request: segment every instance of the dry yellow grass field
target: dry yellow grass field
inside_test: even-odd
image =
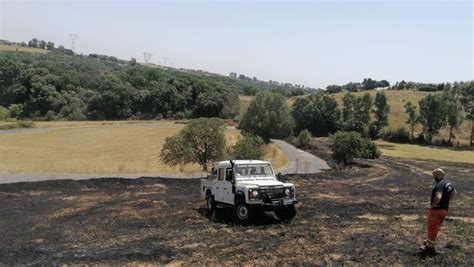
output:
[[[469,163],[474,164],[474,151],[463,151],[452,149],[435,147],[427,146],[423,146],[407,144],[398,144],[381,141],[377,141],[377,143],[383,154],[383,155],[388,156],[402,158],[416,159],[423,160],[434,160],[441,161],[456,162]]]
[[[108,174],[112,175],[127,174],[159,175],[170,174],[196,174],[201,171],[198,165],[171,167],[164,164],[159,159],[160,151],[166,137],[173,135],[181,129],[184,125],[166,121],[152,121],[144,122],[140,121],[96,122],[35,122],[37,128],[19,131],[15,133],[0,134],[0,173],[50,173],[73,174]],[[277,167],[286,166],[288,160],[279,149],[272,145],[266,145],[264,158],[270,161]],[[229,129],[225,132],[228,144],[234,144],[241,135],[238,131]]]
[[[0,52],[23,52],[38,53],[42,53],[42,54],[50,52],[48,50],[36,48],[19,46],[15,45],[10,45],[0,44]]]

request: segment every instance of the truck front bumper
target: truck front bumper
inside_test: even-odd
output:
[[[294,205],[298,203],[298,200],[294,199],[274,199],[276,200],[258,201],[260,202],[248,203],[252,206],[257,207],[267,208],[269,209],[276,208],[283,208]]]

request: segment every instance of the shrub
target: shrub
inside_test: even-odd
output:
[[[301,131],[298,136],[298,146],[304,148],[311,148],[312,146],[312,136],[310,131],[306,129],[302,131]]]
[[[363,138],[362,143],[362,151],[360,157],[363,158],[373,159],[378,158],[381,156],[381,153],[377,146],[375,142],[368,138]]]
[[[32,128],[34,127],[34,123],[31,121],[19,121],[17,122],[18,128]]]
[[[360,133],[356,132],[346,132],[340,131],[329,137],[332,143],[333,157],[336,161],[346,164],[351,161],[355,158],[378,158],[381,154],[377,146],[373,141],[368,138],[362,137]]]
[[[13,104],[8,107],[8,110],[9,108],[11,118],[15,118],[20,117],[23,111],[23,105],[21,104]]]
[[[4,124],[0,125],[0,130],[7,130],[23,128],[33,128],[34,126],[33,122],[31,121],[17,121],[17,122],[6,124]]]
[[[380,134],[380,137],[384,140],[389,142],[400,143],[409,143],[410,141],[410,133],[402,127],[401,127],[396,130],[389,128],[384,129]]]
[[[10,110],[2,106],[0,106],[0,120],[6,120],[10,118]]]
[[[235,145],[230,148],[229,154],[232,159],[260,159],[263,157],[262,146],[264,143],[261,137],[250,135],[244,135],[244,137],[238,141]]]

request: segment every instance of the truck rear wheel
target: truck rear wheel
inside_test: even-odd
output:
[[[245,201],[239,200],[235,202],[234,211],[234,212],[236,220],[242,225],[246,225],[250,224],[250,223],[253,218],[254,213],[250,206],[245,203]]]
[[[275,211],[276,216],[281,220],[284,221],[291,221],[296,215],[296,209],[294,205],[291,205],[291,206],[281,209]]]
[[[209,214],[210,214],[214,213],[216,208],[216,204],[214,200],[214,196],[213,195],[209,193],[206,197],[206,209]]]

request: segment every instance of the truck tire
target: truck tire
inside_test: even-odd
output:
[[[296,215],[296,209],[294,205],[291,205],[291,206],[281,209],[275,210],[275,213],[278,218],[283,221],[291,221]]]
[[[214,200],[214,197],[209,191],[206,195],[206,212],[207,210],[208,214],[212,214],[214,213],[216,208],[216,204]]]
[[[235,201],[234,210],[234,215],[239,224],[245,225],[249,225],[253,218],[254,212],[250,206],[246,204],[244,200],[239,199]]]

